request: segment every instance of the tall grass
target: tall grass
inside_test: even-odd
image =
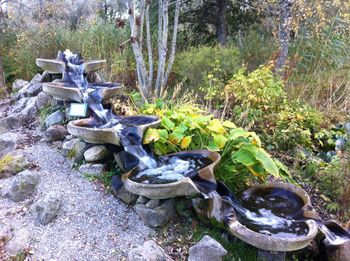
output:
[[[350,26],[343,23],[345,22],[335,17],[328,26],[316,34],[305,33],[298,37],[291,45],[291,53],[290,57],[294,58],[295,66],[288,81],[288,92],[291,98],[300,98],[306,100],[313,106],[326,111],[333,110],[333,109],[345,112],[350,109],[350,75],[349,71],[350,67],[350,36],[346,30],[339,30],[339,27]]]
[[[131,52],[126,44],[123,49],[119,47],[127,38],[128,33],[125,29],[117,28],[112,24],[108,24],[100,22],[93,24],[86,24],[82,25],[76,30],[72,30],[68,28],[58,26],[54,29],[48,26],[45,26],[18,34],[16,44],[9,55],[15,65],[15,77],[20,78],[29,79],[40,69],[36,67],[35,60],[37,57],[44,58],[55,58],[58,51],[68,49],[82,54],[85,59],[107,59],[107,68],[101,72],[106,80],[115,80],[123,72],[128,68],[132,69],[134,67]]]
[[[316,34],[311,32],[305,31],[299,33],[295,39],[291,39],[286,74],[286,89],[289,99],[293,100],[296,99],[304,100],[314,107],[326,111],[335,110],[345,112],[350,110],[350,35],[344,30],[338,30],[339,26],[349,26],[343,24],[344,22],[334,18],[331,24]],[[250,71],[263,64],[275,59],[278,53],[278,46],[271,34],[258,30],[254,30],[245,34],[242,40],[243,46],[241,49],[242,60]]]

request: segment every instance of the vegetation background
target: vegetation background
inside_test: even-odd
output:
[[[29,80],[41,70],[35,64],[35,58],[54,58],[59,50],[69,49],[82,54],[84,58],[106,59],[108,64],[102,75],[105,80],[122,82],[127,88],[128,98],[127,113],[156,114],[162,118],[161,128],[156,130],[150,129],[146,134],[144,143],[152,145],[157,155],[185,149],[206,148],[220,152],[224,159],[215,174],[237,192],[255,182],[264,182],[270,178],[287,180],[308,188],[323,215],[346,221],[350,216],[349,114],[350,106],[350,1],[346,0],[278,0],[237,0],[150,1],[90,0],[84,1],[20,0],[12,1],[0,0],[0,89],[2,93],[11,92],[11,83],[18,78]],[[172,69],[160,92],[156,90],[156,78],[162,65],[162,50],[168,50],[165,56],[170,59],[173,41],[166,41],[160,49],[159,37],[166,34],[159,31],[159,20],[167,23],[167,34],[176,36],[176,52]],[[135,51],[135,43],[144,55],[146,68],[154,70],[146,96],[140,79],[140,68]],[[116,101],[115,109],[120,111],[121,105]],[[153,52],[153,61],[146,59]],[[136,5],[131,14],[130,4]],[[147,23],[150,28],[146,40]],[[135,19],[134,24],[130,21],[132,15]]]

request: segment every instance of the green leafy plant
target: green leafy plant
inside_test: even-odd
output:
[[[170,153],[184,150],[207,149],[212,151],[216,151],[222,154],[222,159],[217,169],[216,174],[219,179],[226,181],[234,187],[240,186],[245,187],[244,179],[255,177],[261,180],[265,180],[268,175],[272,175],[276,177],[280,177],[280,169],[284,167],[280,162],[276,164],[276,162],[261,146],[261,142],[256,133],[247,131],[241,128],[237,128],[235,124],[229,121],[221,121],[215,118],[211,115],[204,115],[202,111],[198,108],[190,105],[186,106],[169,108],[162,103],[148,105],[143,109],[143,113],[150,114],[155,114],[161,118],[161,126],[157,129],[149,128],[144,136],[143,143],[152,145],[153,149],[157,155],[164,155]],[[238,184],[234,184],[236,180],[239,180]]]
[[[270,114],[278,109],[281,103],[283,104],[285,97],[284,86],[282,81],[272,73],[269,66],[263,66],[249,74],[245,68],[240,69],[225,86],[226,102],[228,107],[232,107],[232,117],[235,122],[241,126],[249,128],[253,126],[255,123],[259,123],[263,121],[266,114]]]

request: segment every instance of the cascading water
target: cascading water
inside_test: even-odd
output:
[[[203,194],[204,198],[209,198],[220,197],[234,209],[235,213],[227,213],[226,218],[226,223],[229,224],[231,216],[237,215],[242,224],[255,231],[267,235],[274,235],[283,238],[302,236],[308,234],[308,227],[305,223],[305,218],[298,217],[298,210],[300,210],[303,204],[293,193],[283,190],[266,191],[253,197],[244,195],[239,201],[223,183],[218,182],[217,184],[201,178],[197,173],[199,169],[210,164],[205,157],[200,158],[192,156],[187,158],[171,157],[158,161],[142,147],[142,133],[138,133],[136,126],[143,121],[124,122],[121,117],[113,114],[111,110],[104,109],[102,105],[102,98],[98,88],[90,85],[87,81],[81,56],[73,54],[67,50],[58,57],[65,62],[67,68],[64,80],[72,83],[83,93],[83,99],[88,105],[93,112],[96,123],[92,128],[113,128],[118,133],[125,151],[130,153],[137,157],[143,166],[139,167],[139,172],[133,178],[134,181],[147,184],[154,184],[174,182],[189,177]],[[350,237],[340,236],[328,229],[321,221],[317,220],[316,222],[325,235],[327,241],[331,244],[335,245],[343,243],[348,240]]]
[[[93,112],[95,116],[96,126],[93,127],[104,128],[108,128],[113,127],[118,133],[121,139],[121,142],[125,150],[133,154],[142,162],[143,162],[146,168],[153,168],[157,167],[157,163],[145,150],[142,145],[142,138],[137,133],[132,131],[133,127],[129,125],[137,124],[137,122],[131,122],[133,123],[125,122],[126,123],[121,122],[121,118],[113,114],[111,110],[104,109],[102,103],[102,96],[98,87],[88,84],[87,78],[84,71],[85,67],[81,56],[77,54],[73,54],[69,49],[64,52],[58,54],[58,59],[63,61],[66,65],[66,72],[63,81],[71,83],[81,91],[83,98],[83,100]]]

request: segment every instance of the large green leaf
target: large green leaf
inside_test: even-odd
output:
[[[168,131],[164,129],[157,129],[157,131],[160,137],[163,141],[168,139]]]
[[[144,136],[144,140],[143,141],[144,144],[148,144],[155,141],[159,140],[160,136],[157,129],[149,128],[146,132]]]
[[[229,135],[230,136],[228,136],[230,140],[234,140],[240,137],[248,138],[249,137],[253,138],[253,143],[259,146],[261,146],[261,142],[259,137],[257,136],[255,132],[249,132],[245,130],[242,128],[238,128],[230,130]]]
[[[184,137],[185,136],[184,133],[180,132],[174,132],[170,134],[169,137],[169,141],[173,144],[178,144]]]
[[[257,162],[252,152],[249,151],[244,149],[242,149],[236,152],[232,155],[232,159],[239,163],[241,163],[246,166],[251,166],[257,163]]]
[[[253,145],[246,145],[242,148],[244,148],[244,150],[250,151],[255,157],[262,165],[267,172],[277,177],[279,177],[279,171],[275,163],[268,153],[263,149],[255,146]]]
[[[219,119],[214,119],[210,121],[208,126],[207,128],[212,131],[219,134],[224,134],[226,131]]]
[[[174,128],[174,132],[180,133],[184,133],[188,128],[186,125],[182,124],[179,125]]]
[[[221,149],[225,146],[227,139],[221,134],[214,134],[213,132],[212,137],[213,135],[215,145],[220,149]]]
[[[164,127],[169,130],[173,130],[175,126],[175,125],[168,117],[164,116],[163,115],[162,120],[161,122]]]

